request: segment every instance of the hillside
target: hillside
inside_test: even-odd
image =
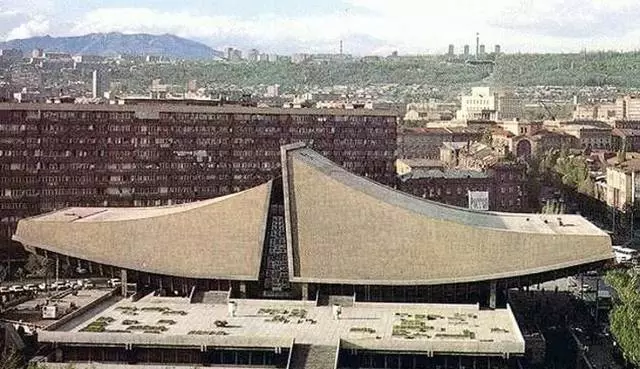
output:
[[[640,88],[640,52],[595,52],[567,54],[502,54],[496,57],[494,67],[466,64],[459,62],[447,62],[445,57],[440,56],[406,57],[394,59],[371,59],[367,61],[353,61],[337,63],[295,64],[285,62],[271,63],[198,63],[186,65],[145,65],[133,72],[128,70],[117,70],[113,77],[130,86],[136,86],[138,81],[148,81],[159,75],[168,83],[182,84],[185,78],[196,79],[205,83],[220,83],[241,86],[280,84],[285,90],[295,86],[314,86],[390,84],[438,86],[441,91],[447,88],[459,89],[460,85],[474,84],[498,87],[539,86],[562,86],[591,87],[614,86],[625,89]]]
[[[194,63],[187,66],[166,64],[149,64],[141,66],[134,71],[124,68],[115,68],[112,74],[112,81],[119,81],[124,85],[135,90],[135,86],[147,86],[149,81],[155,78],[162,78],[163,82],[171,84],[183,84],[185,80],[196,79],[205,85],[213,83],[246,86],[280,84],[283,89],[291,89],[297,86],[331,86],[340,84],[365,86],[375,84],[397,84],[404,85],[418,83],[431,84],[439,86],[450,86],[480,81],[490,73],[486,68],[461,64],[448,64],[433,60],[416,61],[412,60],[401,60],[395,61],[382,60],[370,62],[358,62],[315,64],[294,64],[286,62],[270,63],[265,62],[255,63]]]
[[[619,87],[640,87],[640,52],[592,52],[590,53],[560,54],[507,54],[501,55],[497,58],[494,73],[495,82],[501,85],[516,86],[549,85],[566,86],[600,86],[611,85]]]
[[[27,53],[34,49],[39,48],[45,51],[59,51],[74,54],[113,56],[121,54],[144,55],[158,55],[186,59],[209,59],[222,56],[221,52],[215,50],[208,46],[201,43],[168,34],[161,35],[139,34],[124,34],[123,33],[95,33],[82,36],[66,37],[56,37],[46,36],[15,40],[0,43],[0,48],[17,48]]]

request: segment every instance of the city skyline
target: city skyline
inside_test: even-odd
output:
[[[5,0],[0,5],[0,39],[5,40],[47,35],[56,36],[71,36],[97,32],[145,33],[157,34],[169,33],[202,42],[219,50],[229,46],[247,50],[253,48],[268,52],[287,54],[299,52],[318,53],[338,53],[342,39],[345,53],[357,55],[385,55],[397,50],[403,54],[422,54],[445,53],[449,44],[454,44],[456,53],[461,53],[464,44],[474,45],[476,32],[480,33],[481,42],[491,51],[494,44],[501,44],[503,52],[574,52],[582,50],[637,50],[640,28],[634,21],[640,12],[630,0],[608,1],[550,0],[534,2],[527,0],[513,2],[502,0],[480,3],[463,0],[453,0],[446,3],[420,3],[408,0],[389,2],[381,0],[331,0],[321,3],[281,1],[276,4],[249,0],[231,3],[208,2],[199,0],[185,0],[178,6],[148,0],[137,2],[135,7],[120,0],[110,2],[88,1],[80,4],[61,0]]]

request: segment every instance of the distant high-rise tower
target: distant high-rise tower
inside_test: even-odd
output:
[[[455,48],[454,50],[454,45],[452,44],[450,44],[448,48],[448,56],[450,56],[450,57],[454,56]]]
[[[479,47],[479,55],[485,55],[485,45],[483,44],[482,43]]]
[[[340,55],[343,55],[343,42],[344,41],[340,40]]]
[[[470,52],[470,46],[468,45],[464,45],[463,51],[463,55],[466,57],[468,57]]]
[[[496,54],[500,54],[501,52],[501,47],[498,43],[497,45],[495,45],[494,49],[494,53]]]
[[[102,72],[98,70],[94,70],[92,74],[92,96],[94,99],[101,98],[104,96],[104,82]]]
[[[479,33],[477,33],[476,36],[476,58],[479,54],[479,48],[480,44]]]
[[[232,60],[238,61],[242,60],[242,51],[238,49],[234,49],[233,51]]]
[[[259,50],[255,49],[251,49],[248,53],[247,56],[247,60],[250,62],[257,62],[259,59]]]

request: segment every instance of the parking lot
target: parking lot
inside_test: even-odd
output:
[[[105,278],[84,278],[82,279],[60,279],[57,281],[51,279],[47,282],[45,282],[41,279],[32,279],[19,282],[3,282],[0,286],[0,295],[14,294],[28,292],[35,292],[58,291],[66,289],[90,289],[98,287],[112,287],[119,284],[120,280],[116,278],[111,279]]]
[[[45,327],[52,323],[69,312],[80,308],[110,293],[112,289],[104,287],[99,287],[88,289],[77,289],[67,288],[58,291],[40,292],[32,292],[34,297],[15,306],[3,313],[2,318],[9,321],[27,323],[39,327]],[[48,306],[69,307],[69,311],[64,311],[58,316],[48,319],[43,317],[43,307]]]

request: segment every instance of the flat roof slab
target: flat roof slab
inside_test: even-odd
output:
[[[510,309],[481,310],[476,305],[356,303],[354,307],[343,307],[340,319],[334,319],[331,306],[318,307],[311,303],[299,301],[236,300],[237,308],[235,317],[229,317],[227,305],[190,304],[181,299],[149,297],[134,303],[129,300],[123,300],[68,332],[41,332],[40,341],[95,344],[124,343],[158,345],[172,344],[241,347],[289,347],[291,343],[336,346],[341,341],[341,347],[380,350],[428,352],[454,352],[472,354],[524,354],[524,340]],[[106,327],[107,332],[94,333],[86,332],[86,326],[101,318],[112,320]],[[227,327],[216,326],[216,321],[227,321]]]

